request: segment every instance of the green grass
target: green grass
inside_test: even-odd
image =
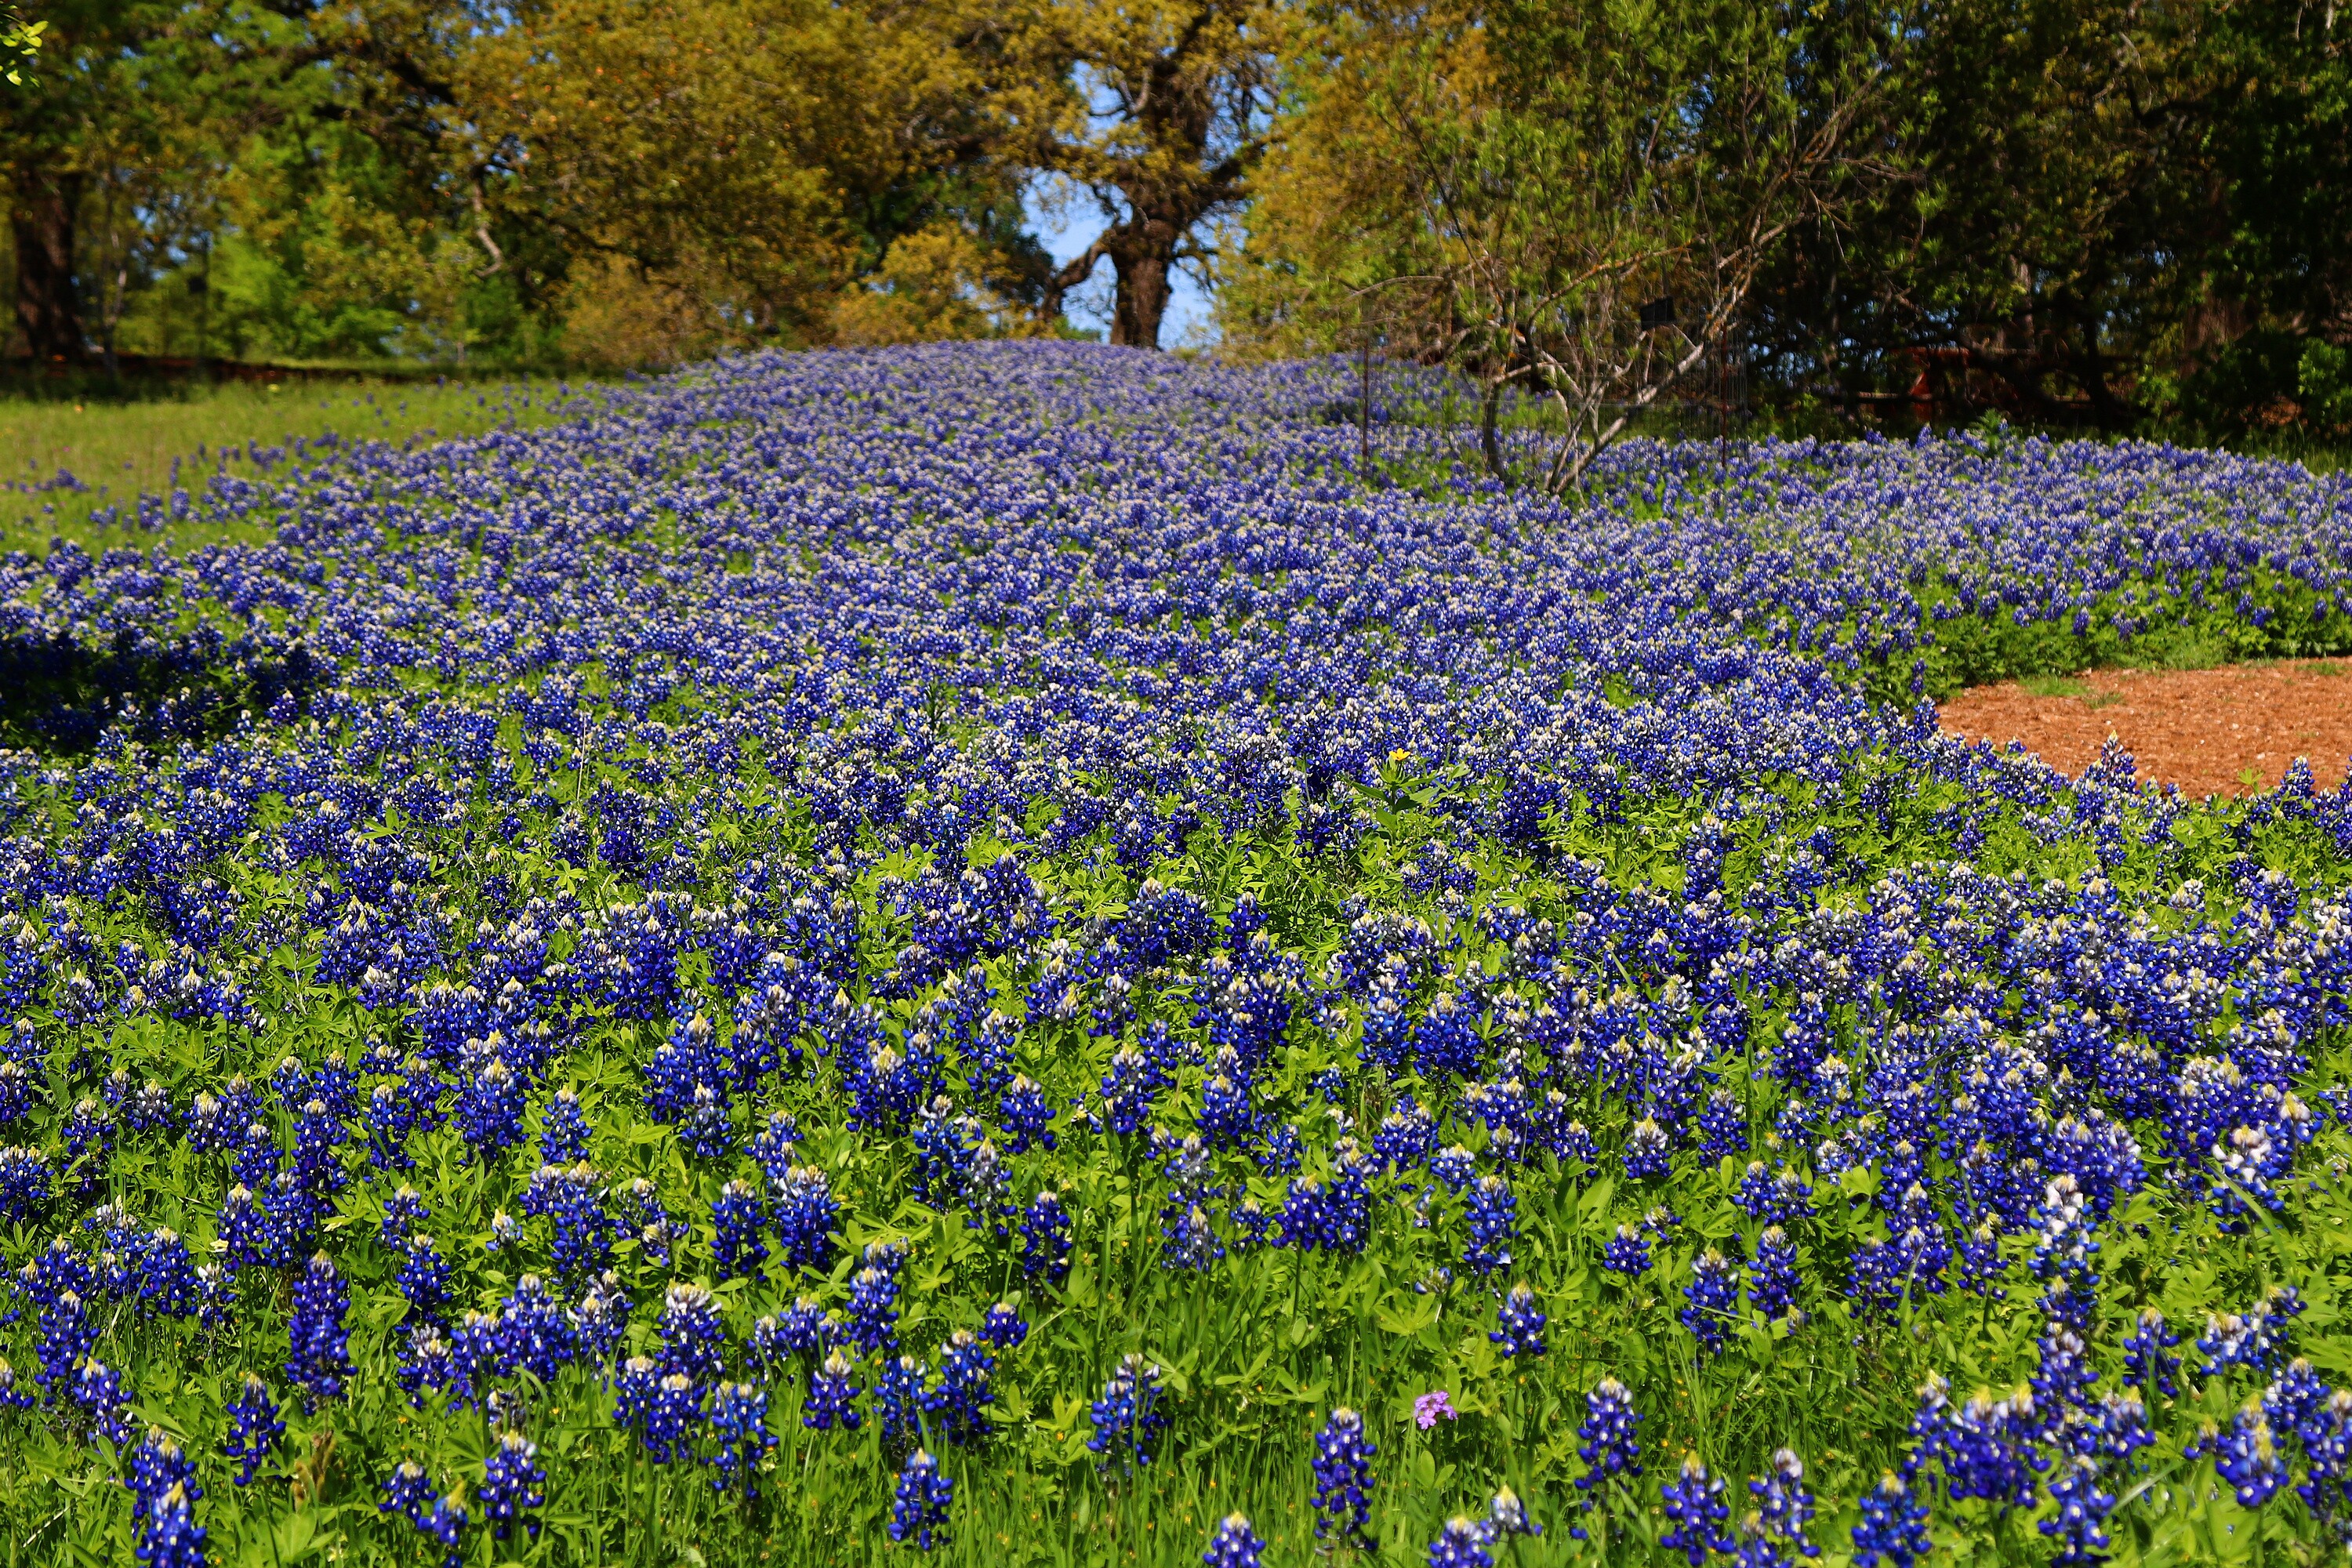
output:
[[[322,437],[401,442],[454,438],[546,424],[577,403],[580,390],[547,377],[494,383],[289,382],[149,388],[145,396],[100,402],[101,385],[84,397],[14,397],[0,404],[0,550],[43,551],[52,537],[64,537],[94,550],[116,544],[185,546],[259,538],[267,520],[221,527],[194,523],[151,532],[123,521],[93,523],[92,515],[110,509],[131,519],[142,493],[165,499],[175,486],[198,496],[208,474],[223,470],[252,479],[265,470],[247,457],[247,444],[268,448]],[[26,493],[26,486],[53,480],[62,468],[88,488]]]
[[[2028,694],[2042,698],[2072,698],[2079,700],[2089,709],[2096,710],[2114,705],[2125,700],[2119,692],[2096,689],[2074,677],[2045,675],[2028,675],[2019,683]]]

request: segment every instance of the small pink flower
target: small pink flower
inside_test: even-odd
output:
[[[1449,1420],[1458,1419],[1458,1414],[1451,1405],[1449,1391],[1439,1389],[1417,1396],[1413,1404],[1414,1417],[1419,1427],[1423,1430],[1433,1428],[1441,1415]]]

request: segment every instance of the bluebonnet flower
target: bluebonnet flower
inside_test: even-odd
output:
[[[1951,1403],[1947,1384],[1933,1374],[1921,1391],[1921,1405],[1912,1426],[1916,1445],[1906,1463],[1906,1479],[1930,1462],[1941,1463],[1948,1491],[1955,1498],[1979,1498],[2007,1508],[2030,1505],[2035,1488],[2034,1475],[2043,1465],[2033,1442],[2040,1426],[2032,1392],[2024,1388],[1998,1402],[1981,1391],[1959,1406]]]
[[[714,1489],[722,1492],[734,1489],[749,1503],[759,1499],[758,1475],[761,1460],[779,1441],[767,1426],[768,1394],[766,1388],[745,1383],[725,1383],[714,1390],[709,1421],[716,1441]]]
[[[467,1510],[452,1494],[436,1499],[431,1506],[414,1521],[416,1528],[442,1547],[444,1568],[457,1568],[463,1560],[462,1542],[470,1517]]]
[[[469,1064],[470,1070],[462,1075],[454,1114],[472,1158],[485,1165],[522,1141],[525,1085],[501,1058],[485,1052],[486,1060]]]
[[[2087,1347],[2074,1329],[2063,1323],[2053,1322],[2037,1342],[2037,1363],[2029,1383],[2041,1415],[2062,1423],[2088,1405],[2097,1373],[2089,1363]]]
[[[231,1164],[231,1178],[234,1184],[257,1189],[268,1186],[280,1172],[280,1152],[275,1136],[266,1125],[257,1121],[246,1126]]]
[[[2201,1373],[2208,1377],[2219,1376],[2234,1368],[2244,1367],[2267,1373],[2273,1371],[2285,1360],[2291,1342],[2290,1321],[2303,1311],[2305,1303],[2294,1287],[2273,1287],[2264,1300],[2242,1314],[2209,1314],[2207,1331],[2197,1342],[2197,1347],[2208,1358]]]
[[[404,1247],[416,1227],[429,1219],[431,1213],[420,1194],[412,1186],[404,1184],[383,1202],[379,1226],[381,1237],[387,1247],[396,1250]]]
[[[543,1110],[541,1141],[541,1163],[545,1165],[566,1166],[588,1158],[591,1135],[577,1092],[567,1087],[556,1089]]]
[[[1751,1304],[1770,1321],[1794,1316],[1799,1279],[1794,1247],[1780,1226],[1768,1226],[1760,1236],[1748,1285]]]
[[[594,1168],[582,1162],[566,1169],[542,1166],[526,1191],[522,1203],[526,1212],[549,1220],[551,1226],[549,1255],[554,1275],[568,1281],[581,1279],[604,1270],[610,1260],[611,1247],[621,1227],[605,1205],[604,1191]]]
[[[853,1277],[847,1308],[848,1335],[864,1354],[897,1348],[898,1271],[905,1258],[905,1249],[895,1243],[869,1244],[863,1256],[864,1265]]]
[[[68,1288],[58,1290],[40,1310],[37,1320],[39,1333],[37,1348],[41,1365],[35,1377],[46,1401],[54,1401],[78,1373],[81,1365],[96,1347],[98,1331],[87,1310],[80,1291]]]
[[[1024,1273],[1032,1278],[1041,1278],[1058,1285],[1066,1278],[1072,1244],[1070,1221],[1056,1194],[1050,1189],[1040,1193],[1024,1212],[1021,1224],[1022,1238],[1021,1264]]]
[[[1028,1333],[1028,1324],[1010,1303],[1000,1301],[992,1306],[985,1317],[979,1336],[984,1342],[1007,1350],[1019,1347]]]
[[[1648,1242],[1631,1226],[1620,1224],[1613,1237],[1603,1249],[1601,1267],[1607,1270],[1625,1275],[1630,1279],[1639,1278],[1649,1270],[1652,1259]]]
[[[1260,1174],[1268,1178],[1296,1173],[1302,1164],[1303,1142],[1296,1123],[1285,1122],[1275,1127],[1253,1157]]]
[[[1255,1139],[1259,1119],[1253,1103],[1251,1080],[1229,1048],[1220,1056],[1216,1069],[1203,1083],[1202,1109],[1195,1121],[1199,1135],[1213,1149],[1246,1149]]]
[[[150,1232],[138,1250],[139,1300],[142,1310],[152,1316],[185,1318],[197,1310],[202,1299],[201,1285],[184,1240],[168,1227],[158,1227]]]
[[[1680,1553],[1693,1568],[1702,1568],[1711,1552],[1732,1553],[1737,1545],[1720,1526],[1728,1517],[1728,1506],[1723,1501],[1724,1483],[1711,1476],[1696,1454],[1685,1454],[1677,1478],[1663,1486],[1664,1511],[1674,1526],[1659,1537],[1660,1545]]]
[[[921,1552],[929,1552],[944,1531],[953,1497],[954,1480],[940,1473],[936,1460],[927,1452],[918,1447],[906,1460],[898,1474],[887,1531],[892,1541],[903,1543],[911,1541]]]
[[[256,1201],[252,1191],[241,1184],[232,1185],[223,1198],[216,1224],[216,1234],[232,1271],[268,1266],[279,1250],[278,1232],[270,1216]]]
[[[655,1363],[663,1374],[678,1373],[696,1383],[718,1379],[722,1371],[725,1331],[717,1305],[708,1289],[689,1282],[677,1282],[668,1287],[656,1328],[662,1345]]]
[[[1487,1274],[1509,1268],[1511,1261],[1509,1247],[1516,1235],[1516,1198],[1507,1184],[1499,1176],[1486,1175],[1470,1189],[1467,1209],[1472,1239],[1464,1255],[1465,1266],[1477,1273]]]
[[[2297,1356],[2259,1396],[2265,1415],[2274,1432],[2285,1434],[2300,1442],[2304,1437],[2314,1416],[2324,1407],[2332,1392],[2326,1383],[2319,1377],[2307,1359]]]
[[[1906,1483],[1892,1472],[1884,1474],[1877,1487],[1864,1493],[1859,1501],[1862,1519],[1851,1531],[1856,1568],[1912,1568],[1928,1558],[1932,1547],[1927,1527],[1929,1513],[1925,1503],[1914,1496]]]
[[[1473,1010],[1463,1006],[1458,996],[1448,991],[1432,999],[1427,1012],[1412,1029],[1412,1047],[1416,1066],[1425,1078],[1469,1077],[1477,1071],[1484,1051],[1476,1034],[1476,1019]]]
[[[437,1494],[437,1489],[425,1471],[413,1460],[404,1459],[382,1483],[378,1506],[380,1512],[403,1518],[415,1525],[429,1510]]]
[[[829,1353],[822,1366],[813,1374],[803,1414],[803,1425],[814,1430],[829,1430],[836,1425],[854,1431],[862,1422],[855,1403],[860,1391],[852,1377],[853,1363],[837,1348]]]
[[[1489,1341],[1501,1347],[1505,1357],[1541,1357],[1548,1348],[1543,1336],[1549,1319],[1540,1309],[1531,1289],[1523,1282],[1515,1284],[1497,1307],[1498,1327],[1488,1334]]]
[[[284,1369],[289,1381],[303,1390],[306,1404],[337,1399],[353,1371],[348,1353],[348,1288],[325,1253],[315,1255],[295,1288],[289,1326],[289,1354]]]
[[[175,1487],[183,1489],[189,1501],[200,1500],[204,1494],[192,1459],[176,1441],[159,1427],[151,1426],[143,1440],[131,1451],[129,1485],[142,1513]]]
[[[2295,1429],[2306,1463],[2305,1476],[2296,1484],[2296,1491],[2315,1518],[2341,1543],[2352,1533],[2352,1390],[2334,1390],[2302,1414]]]
[[[751,1347],[755,1354],[775,1363],[788,1356],[813,1356],[829,1348],[838,1320],[824,1311],[814,1299],[802,1295],[781,1317],[761,1319],[761,1323],[772,1326],[764,1333],[755,1328]]]
[[[296,1120],[296,1138],[292,1173],[304,1190],[315,1193],[338,1191],[346,1178],[337,1153],[344,1137],[343,1130],[322,1100],[313,1098],[302,1105]]]
[[[793,1159],[800,1137],[797,1121],[788,1113],[779,1110],[772,1113],[753,1140],[751,1152],[772,1188],[780,1190],[786,1184],[795,1163]]]
[[[2102,1526],[2117,1500],[2098,1487],[2098,1466],[2087,1458],[2074,1456],[2065,1460],[2048,1484],[2049,1495],[2058,1512],[2038,1523],[2038,1531],[2058,1542],[2059,1550],[2051,1561],[2063,1568],[2077,1568],[2105,1562],[2105,1552],[2110,1542]]]
[[[1170,1420],[1160,1408],[1160,1370],[1138,1353],[1128,1353],[1106,1384],[1103,1394],[1091,1406],[1090,1419],[1094,1431],[1087,1440],[1088,1448],[1101,1457],[1104,1464],[1148,1466],[1155,1457],[1158,1443]]]
[[[2081,1415],[2063,1425],[2057,1435],[2062,1448],[2079,1457],[2090,1458],[2103,1464],[2128,1461],[2133,1454],[2156,1441],[2148,1428],[2146,1405],[2135,1394],[2108,1394]]]
[[[404,1141],[411,1131],[437,1129],[445,1120],[441,1102],[450,1087],[435,1069],[433,1064],[414,1054],[404,1061],[402,1092],[407,1109],[395,1132]]]
[[[756,1319],[745,1340],[746,1363],[766,1376],[782,1371],[803,1348],[796,1342],[797,1335],[786,1329],[783,1320],[773,1314],[764,1314]],[[814,1310],[814,1302],[804,1296],[795,1305]],[[813,1335],[807,1349],[817,1349],[823,1341]]]
[[[1262,1568],[1262,1554],[1265,1543],[1253,1530],[1246,1515],[1235,1512],[1227,1515],[1219,1524],[1201,1559],[1205,1568]]]
[[[1811,1188],[1792,1171],[1769,1171],[1761,1161],[1750,1161],[1734,1195],[1735,1205],[1752,1218],[1776,1226],[1800,1222],[1811,1215]]]
[[[2075,1290],[2095,1291],[2096,1278],[2092,1266],[2097,1248],[2089,1201],[2072,1173],[2062,1173],[2046,1184],[2042,1201],[2036,1214],[2036,1247],[2031,1262],[2035,1275],[2046,1280],[2064,1279]]]
[[[1818,1557],[1819,1549],[1805,1533],[1815,1510],[1815,1500],[1803,1484],[1803,1466],[1793,1451],[1784,1447],[1774,1452],[1767,1474],[1750,1480],[1748,1487],[1758,1506],[1739,1521],[1738,1531],[1738,1561],[1741,1568],[1789,1568],[1796,1557]]]
[[[626,1334],[629,1316],[627,1300],[620,1293],[617,1279],[609,1273],[584,1289],[570,1315],[576,1352],[580,1358],[598,1369],[609,1365]]]
[[[1233,1232],[1233,1244],[1235,1250],[1243,1252],[1265,1247],[1276,1216],[1269,1213],[1253,1197],[1244,1196],[1235,1201],[1229,1216]]]
[[[1181,1197],[1173,1199],[1163,1208],[1161,1260],[1164,1267],[1172,1270],[1207,1271],[1225,1257],[1226,1249],[1213,1227],[1207,1211],[1197,1202],[1181,1201]]]
[[[786,1268],[821,1272],[831,1266],[838,1209],[824,1172],[813,1166],[791,1166],[775,1194],[773,1220],[782,1246],[781,1258]]]
[[[615,1406],[613,1417],[615,1426],[642,1432],[650,1414],[661,1375],[651,1357],[634,1355],[624,1361],[614,1379]]]
[[[1744,1107],[1726,1090],[1719,1088],[1711,1093],[1697,1122],[1703,1138],[1699,1152],[1703,1160],[1711,1163],[1746,1152],[1748,1146],[1748,1117]]]
[[[1718,1352],[1727,1339],[1729,1328],[1735,1320],[1739,1291],[1738,1270],[1717,1248],[1707,1247],[1695,1259],[1693,1278],[1685,1291],[1686,1305],[1678,1315],[1681,1321],[1708,1353]]]
[[[0,1217],[16,1224],[27,1224],[37,1217],[51,1199],[55,1174],[40,1152],[20,1146],[0,1147]]]
[[[1373,1137],[1373,1156],[1393,1172],[1401,1174],[1428,1161],[1435,1149],[1438,1133],[1436,1121],[1409,1095],[1404,1095],[1383,1118]]]
[[[541,1276],[526,1273],[520,1278],[513,1291],[500,1303],[497,1313],[496,1362],[500,1375],[510,1375],[518,1370],[527,1371],[543,1384],[553,1384],[563,1366],[573,1358],[576,1347],[572,1316],[552,1298]]]
[[[93,1199],[103,1191],[110,1167],[116,1142],[116,1124],[95,1099],[85,1098],[79,1101],[62,1129],[67,1173],[79,1174],[79,1189],[85,1199]]]
[[[714,1262],[719,1280],[740,1277],[757,1281],[763,1278],[763,1266],[769,1255],[761,1232],[765,1218],[757,1191],[748,1182],[731,1180],[713,1202]]]
[[[1345,1543],[1370,1547],[1365,1530],[1370,1519],[1370,1458],[1378,1451],[1368,1439],[1362,1417],[1351,1408],[1335,1408],[1315,1438],[1313,1507],[1318,1510],[1315,1530],[1318,1541],[1335,1537]]]
[[[1589,1495],[1614,1477],[1637,1478],[1643,1474],[1637,1429],[1642,1417],[1633,1406],[1629,1390],[1615,1378],[1604,1376],[1587,1395],[1587,1415],[1579,1428],[1580,1454],[1588,1468],[1576,1484]]]
[[[397,1342],[394,1376],[396,1384],[408,1393],[413,1408],[424,1409],[427,1391],[449,1392],[458,1399],[470,1397],[466,1373],[458,1366],[457,1357],[447,1339],[433,1326],[411,1326]]]
[[[453,1266],[437,1249],[432,1238],[420,1234],[409,1237],[404,1248],[402,1265],[394,1278],[395,1286],[409,1303],[408,1320],[414,1323],[442,1322],[451,1300],[449,1287]]]
[[[544,1505],[545,1469],[538,1461],[538,1447],[517,1432],[502,1432],[486,1461],[484,1479],[478,1494],[485,1520],[498,1541],[508,1541],[515,1525],[520,1523],[531,1540],[537,1541],[542,1524],[538,1512]]]
[[[1428,1548],[1426,1560],[1430,1568],[1492,1568],[1494,1559],[1486,1548],[1486,1539],[1476,1523],[1465,1516],[1457,1515],[1448,1521]]]
[[[2161,1311],[2150,1307],[2140,1311],[2132,1334],[2124,1342],[2126,1379],[2140,1387],[2143,1399],[2152,1402],[2159,1393],[2172,1397],[2179,1394],[2174,1376],[2180,1365],[2179,1358],[2167,1352],[2179,1342],[2178,1335],[2171,1331]]]
[[[2241,1508],[2262,1508],[2288,1480],[2288,1472],[2260,1398],[2248,1400],[2233,1416],[2228,1428],[2219,1428],[2209,1422],[2186,1456],[2193,1458],[2200,1454],[2213,1459],[2218,1476],[2231,1488]]]
[[[1670,1150],[1665,1132],[1655,1120],[1645,1116],[1635,1123],[1628,1134],[1623,1152],[1624,1173],[1629,1181],[1663,1176],[1668,1173]]]
[[[1149,1127],[1157,1097],[1166,1081],[1150,1060],[1134,1047],[1123,1047],[1114,1054],[1100,1085],[1102,1106],[1101,1119],[1106,1128],[1115,1135],[1132,1136]]]
[[[140,1537],[133,1549],[134,1559],[151,1568],[204,1568],[206,1531],[194,1522],[192,1498],[185,1484],[175,1484],[140,1511]]]
[[[83,1417],[89,1421],[91,1434],[120,1447],[128,1443],[132,1432],[126,1413],[126,1401],[121,1374],[93,1357],[82,1360],[77,1367],[72,1387],[72,1400]]]
[[[1053,1111],[1041,1087],[1024,1075],[1016,1075],[1003,1092],[999,1101],[999,1125],[1007,1141],[1007,1152],[1017,1155],[1037,1146],[1050,1151],[1056,1147],[1055,1137],[1050,1128]]]
[[[911,1354],[894,1358],[885,1356],[874,1388],[874,1403],[879,1422],[880,1438],[885,1448],[893,1451],[919,1444],[923,1440],[922,1419],[927,1402],[925,1369]]]
[[[943,1349],[937,1384],[925,1397],[934,1434],[943,1441],[962,1446],[980,1441],[988,1433],[985,1413],[995,1398],[989,1383],[993,1361],[984,1342],[968,1330],[956,1330]]]
[[[691,1462],[704,1416],[700,1397],[693,1380],[680,1372],[659,1375],[643,1409],[641,1431],[643,1442],[655,1465]]]
[[[1541,1537],[1544,1528],[1528,1518],[1523,1503],[1513,1489],[1507,1485],[1499,1489],[1491,1500],[1488,1517],[1480,1522],[1479,1528],[1484,1538],[1490,1542],[1518,1536]]]
[[[286,1428],[278,1404],[261,1379],[248,1373],[238,1395],[226,1405],[231,1425],[224,1445],[226,1457],[240,1466],[234,1483],[240,1487],[250,1485],[263,1464],[267,1462]]]

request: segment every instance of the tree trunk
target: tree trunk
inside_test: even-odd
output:
[[[16,257],[16,312],[30,353],[37,359],[60,358],[77,363],[84,356],[86,342],[74,281],[75,219],[83,179],[78,174],[56,175],[28,170],[17,182],[10,219]]]
[[[1480,428],[1481,452],[1490,475],[1501,483],[1506,489],[1511,489],[1511,475],[1501,447],[1497,430],[1500,405],[1506,384],[1499,377],[1488,383],[1481,400]]]
[[[1146,252],[1115,255],[1116,293],[1110,343],[1152,349],[1159,349],[1161,326],[1171,295],[1171,263],[1165,256]]]
[[[1171,276],[1176,245],[1188,225],[1176,223],[1165,216],[1136,216],[1109,248],[1116,273],[1116,288],[1110,343],[1158,350],[1162,323],[1171,296]]]

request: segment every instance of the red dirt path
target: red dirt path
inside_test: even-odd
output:
[[[2242,773],[2251,769],[2260,788],[2274,787],[2294,756],[2307,757],[2320,788],[2334,788],[2344,780],[2352,746],[2352,665],[2331,661],[2283,662],[2199,671],[2094,671],[2074,678],[2091,695],[2036,697],[2014,682],[1967,690],[1939,709],[1943,727],[1968,738],[2004,744],[2014,739],[2071,774],[2095,761],[2104,738],[2113,732],[2133,755],[2142,777],[2177,785],[2188,795],[2245,793]]]

